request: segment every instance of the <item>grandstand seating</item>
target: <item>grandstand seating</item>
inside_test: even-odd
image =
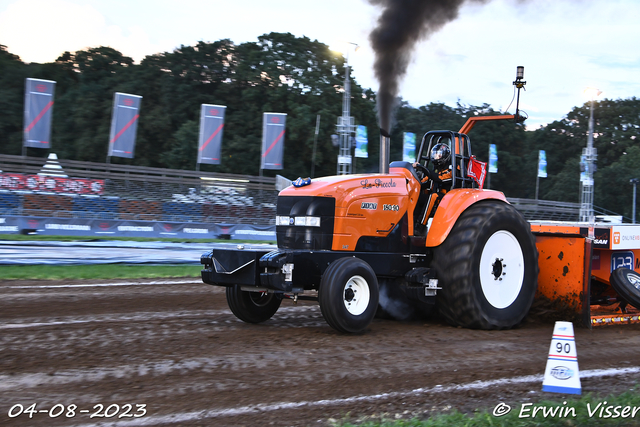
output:
[[[73,217],[72,211],[73,201],[73,196],[53,194],[39,194],[24,194],[22,210],[22,215],[31,216],[62,217],[70,218]]]
[[[156,191],[145,193],[144,188],[150,191],[150,187],[140,183],[107,187],[109,195],[97,196],[27,193],[13,193],[6,191],[0,193],[0,215],[18,215],[94,219],[142,220],[181,222],[236,223],[262,225],[274,225],[276,211],[275,204],[277,192],[248,190],[241,193],[233,189],[220,189],[216,192],[198,192],[191,188],[184,188],[185,192],[181,194],[172,192],[163,194]],[[529,220],[549,220],[578,221],[578,204],[525,199],[508,199]],[[165,186],[165,190],[174,191],[178,189]]]
[[[197,203],[164,202],[162,206],[163,213],[162,218],[165,221],[189,222],[193,220],[193,218],[202,218],[202,205]]]
[[[127,220],[162,220],[162,202],[143,200],[134,200],[124,199],[119,201],[118,211],[120,219]]]
[[[118,212],[119,200],[116,198],[88,197],[78,196],[73,198],[73,203],[72,210],[75,218],[106,219],[114,219],[118,218]]]
[[[275,225],[275,206],[277,195],[275,187],[275,178],[155,168],[124,165],[73,161],[60,159],[59,164],[65,176],[71,179],[100,180],[99,194],[93,192],[93,188],[86,194],[56,193],[52,191],[41,191],[32,187],[5,185],[0,191],[0,215],[15,215],[96,219],[145,220],[221,223],[247,223],[261,225]],[[41,172],[44,159],[0,154],[0,168],[6,174],[32,176]]]
[[[5,215],[19,215],[22,205],[22,196],[19,194],[4,193],[0,195],[0,214]]]
[[[100,180],[100,194],[78,195],[31,191],[27,188],[4,186],[0,191],[0,215],[16,215],[100,219],[143,220],[268,225],[275,225],[277,191],[275,187],[275,178],[175,170],[133,166],[59,160],[67,176],[82,179]],[[509,198],[509,202],[529,220],[547,220],[578,221],[579,204],[552,201]],[[42,168],[43,159],[0,154],[0,169],[9,174],[38,174]],[[614,214],[593,206],[596,214],[610,215]]]

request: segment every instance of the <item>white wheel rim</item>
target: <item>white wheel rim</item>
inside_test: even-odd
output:
[[[639,290],[640,290],[640,276],[633,272],[627,274],[627,279],[633,287],[634,287]]]
[[[510,306],[517,298],[523,286],[524,272],[524,258],[521,246],[513,234],[503,229],[493,234],[486,243],[483,249],[480,261],[480,280],[483,293],[489,304],[498,309],[503,309]]]
[[[342,295],[343,297],[343,302],[346,308],[349,313],[356,316],[361,314],[365,311],[369,304],[370,298],[370,290],[367,281],[361,276],[357,275],[350,278],[345,285]]]

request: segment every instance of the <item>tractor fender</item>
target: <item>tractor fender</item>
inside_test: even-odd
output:
[[[470,206],[480,201],[488,199],[499,200],[508,203],[503,193],[495,190],[484,190],[467,188],[469,189],[453,189],[444,195],[438,206],[427,235],[426,242],[426,247],[434,247],[439,245],[444,242],[460,215]]]

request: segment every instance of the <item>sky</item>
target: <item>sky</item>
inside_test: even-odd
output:
[[[640,24],[640,0],[487,0],[483,3],[469,2],[460,9],[458,18],[416,46],[410,66],[400,88],[400,96],[414,108],[438,101],[455,108],[457,103],[479,106],[486,103],[497,110],[505,111],[513,99],[516,66],[525,66],[526,90],[521,93],[520,108],[528,114],[527,129],[532,130],[565,117],[573,107],[581,106],[589,100],[584,89],[591,87],[602,91],[601,99],[624,99],[640,96]],[[377,90],[378,84],[373,73],[374,54],[369,45],[368,35],[375,26],[381,9],[363,0],[0,0],[0,43],[26,62],[52,62],[65,51],[72,52],[90,47],[109,46],[138,61],[148,55],[195,44],[200,41],[211,42],[227,38],[238,44],[257,41],[258,36],[271,32],[288,32],[335,46],[345,42],[355,43],[361,47],[348,53],[355,79],[362,87]],[[515,113],[515,101],[507,111]]]

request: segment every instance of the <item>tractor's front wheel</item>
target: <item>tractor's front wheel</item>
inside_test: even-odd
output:
[[[481,329],[506,329],[515,326],[521,322],[530,309],[537,286],[538,265],[537,260],[538,254],[529,225],[519,212],[509,204],[498,201],[484,201],[472,206],[462,213],[447,238],[435,252],[434,261],[441,289],[438,293],[438,309],[449,323],[458,326]]]
[[[353,257],[345,257],[332,262],[327,268],[323,274],[318,292],[318,299],[322,315],[330,326],[340,332],[347,333],[358,333],[363,332],[375,316],[379,300],[379,291],[377,278],[371,266],[363,260]]]
[[[282,301],[281,297],[273,293],[242,291],[239,285],[236,285],[226,288],[226,296],[229,307],[235,316],[241,320],[248,323],[260,323],[269,320],[277,311]]]

